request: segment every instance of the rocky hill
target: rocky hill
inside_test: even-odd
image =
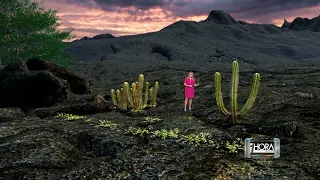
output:
[[[214,10],[209,15],[207,19],[199,22],[189,21],[179,21],[168,26],[157,32],[131,36],[126,36],[108,39],[99,39],[93,38],[89,41],[76,41],[71,43],[66,52],[70,53],[75,56],[75,59],[83,61],[100,61],[101,57],[106,60],[112,60],[125,62],[129,59],[135,62],[143,62],[146,64],[157,62],[158,63],[171,61],[180,62],[193,62],[205,64],[210,63],[219,63],[226,60],[229,62],[233,59],[237,59],[248,64],[257,65],[271,65],[275,62],[282,63],[292,63],[298,61],[314,60],[320,57],[320,50],[319,52],[320,42],[314,39],[320,39],[320,33],[295,31],[291,30],[293,28],[282,28],[269,24],[250,24],[243,21],[238,21],[228,14],[222,11]]]
[[[95,36],[91,38],[90,38],[86,36],[78,40],[74,40],[76,41],[83,40],[90,40],[105,39],[111,39],[115,38],[113,35],[109,34],[100,34]]]
[[[320,16],[319,16],[312,19],[298,17],[296,18],[290,23],[285,19],[284,18],[284,23],[281,28],[284,28],[296,30],[307,30],[316,32],[320,32]]]

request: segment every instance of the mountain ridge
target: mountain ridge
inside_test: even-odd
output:
[[[234,19],[231,15],[221,10],[212,10],[209,14],[207,18],[198,22],[194,21],[187,21],[190,22],[200,23],[207,22],[213,22],[217,24],[224,25],[263,25],[261,26],[269,25],[273,26],[278,27],[278,26],[271,24],[253,24],[242,20],[238,20]],[[301,30],[309,30],[317,32],[320,32],[320,18],[320,14],[319,16],[311,19],[306,18],[296,17],[292,22],[288,22],[285,18],[283,24],[280,28],[284,29]],[[77,39],[74,41],[83,40],[106,39],[111,39],[116,38],[116,37],[109,33],[104,33],[106,34],[99,34],[91,38],[86,36],[83,37],[79,39]],[[317,26],[319,26],[319,27],[309,27],[304,28],[298,25],[301,24],[308,24],[309,22],[316,23]],[[176,23],[180,21],[178,21],[168,25],[170,26]],[[186,22],[186,20],[179,20],[182,21]],[[160,30],[167,28],[165,27]],[[316,28],[315,30],[313,29]]]
[[[285,18],[284,21],[284,22],[281,28],[285,28],[295,30],[307,30],[316,32],[320,32],[320,14],[319,16],[311,19],[298,17],[293,20],[293,21],[289,23]]]
[[[320,46],[320,33],[311,31],[296,31],[291,29],[278,27],[272,24],[252,24],[242,21],[238,21],[228,14],[220,10],[215,10],[210,12],[208,18],[202,21],[197,22],[193,21],[178,21],[158,31],[144,34],[125,36],[107,39],[94,39],[87,41],[73,41],[65,51],[75,56],[75,58],[81,61],[97,61],[97,60],[126,62],[128,64],[132,62],[148,64],[172,61],[181,62],[186,62],[197,65],[202,64],[205,66],[209,63],[222,63],[231,61],[237,59],[249,64],[255,65],[264,64],[271,64],[275,65],[274,62],[283,63],[289,63],[312,60],[320,58],[320,53],[318,49]]]

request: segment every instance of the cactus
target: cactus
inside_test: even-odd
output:
[[[154,87],[150,89],[149,88],[149,83],[145,81],[145,88],[143,86],[144,82],[144,78],[143,74],[140,74],[139,77],[138,82],[132,83],[131,88],[129,86],[128,82],[124,82],[123,87],[115,92],[113,88],[111,91],[111,96],[114,106],[118,107],[123,110],[125,110],[129,108],[136,111],[137,110],[141,110],[148,106],[149,95],[150,97],[150,106],[152,107],[156,107],[156,101],[159,84],[160,83],[156,82]],[[145,92],[144,97],[143,94],[143,89],[145,89]]]
[[[147,107],[147,105],[149,97],[149,84],[147,81],[145,84],[145,93],[143,105],[143,108]]]
[[[151,87],[150,100],[150,106],[152,107],[156,107],[156,103],[157,95],[159,87],[159,83],[157,81],[152,89]]]
[[[111,89],[111,98],[114,106],[118,106],[116,94],[114,89]]]
[[[245,114],[252,108],[253,104],[254,103],[258,93],[258,91],[260,84],[260,75],[259,73],[255,73],[253,78],[253,82],[250,94],[245,104],[239,112],[238,110],[237,95],[238,95],[239,73],[239,66],[237,61],[233,61],[232,74],[231,88],[230,95],[230,111],[225,107],[221,90],[221,76],[219,72],[215,72],[215,87],[216,93],[215,91],[216,101],[218,106],[222,113],[226,115],[231,116],[233,123],[237,123],[238,121],[238,116],[241,116]]]

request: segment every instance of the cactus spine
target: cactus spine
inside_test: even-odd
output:
[[[237,123],[238,121],[238,116],[241,116],[245,114],[252,108],[253,104],[254,103],[257,96],[260,84],[260,75],[259,73],[255,73],[253,78],[253,82],[250,94],[245,104],[240,111],[238,111],[237,94],[238,94],[239,74],[239,66],[237,61],[233,61],[232,72],[231,90],[230,93],[230,111],[228,111],[224,104],[221,89],[221,76],[219,72],[215,72],[215,87],[216,93],[215,91],[216,101],[218,106],[222,113],[226,115],[231,116],[233,123]]]
[[[150,89],[149,88],[150,84],[147,82],[145,82],[145,88],[144,87],[143,88],[144,80],[144,75],[140,73],[138,80],[138,82],[132,83],[131,88],[129,86],[128,82],[124,82],[123,87],[119,90],[115,91],[113,88],[111,91],[111,96],[114,106],[118,107],[123,110],[130,108],[133,110],[141,110],[148,106],[149,95],[150,97],[150,106],[152,107],[156,107],[156,102],[157,94],[159,87],[159,83],[157,82],[156,81],[155,86]],[[145,89],[145,90],[145,93],[143,97],[143,90]]]

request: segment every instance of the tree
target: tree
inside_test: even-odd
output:
[[[60,65],[65,66],[70,65],[72,57],[62,52],[68,45],[62,40],[69,40],[72,38],[71,33],[72,30],[62,31],[57,30],[58,25],[57,10],[46,10],[39,7],[39,3],[28,0],[1,0],[0,13],[0,54],[3,64],[7,64],[9,62],[36,57],[46,60],[55,62]]]

